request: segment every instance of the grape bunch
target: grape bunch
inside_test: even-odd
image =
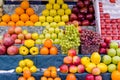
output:
[[[90,30],[85,30],[85,29],[81,31],[81,36],[80,34],[81,42],[81,47],[80,48],[82,49],[78,49],[82,51],[80,52],[83,54],[88,54],[92,53],[96,51],[99,51],[99,47],[102,40],[101,36],[97,33]]]
[[[77,51],[78,49],[78,48],[80,45],[80,37],[78,36],[80,36],[77,28],[73,25],[66,25],[65,29],[65,33],[61,40],[60,39],[60,43],[61,49],[63,54],[67,54],[67,51],[72,48],[76,49]]]

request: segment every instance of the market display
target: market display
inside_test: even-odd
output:
[[[0,24],[1,28],[6,29],[0,31],[0,61],[1,65],[0,70],[0,79],[7,80],[11,76],[10,80],[120,80],[120,45],[118,39],[119,41],[119,16],[116,17],[114,13],[110,13],[110,8],[114,10],[119,8],[119,6],[115,6],[111,7],[112,4],[117,5],[115,4],[120,2],[116,0],[105,0],[110,3],[106,3],[105,1],[81,0],[77,0],[72,7],[63,0],[50,0],[46,1],[45,8],[41,10],[41,13],[37,13],[35,9],[39,7],[33,7],[32,2],[27,0],[22,0],[20,3],[14,10],[11,15],[7,13],[1,13],[5,10],[0,8],[0,14],[4,14],[0,16]],[[95,15],[98,7],[100,11],[99,17]],[[100,4],[95,9],[95,5],[98,3]],[[4,7],[4,4],[0,4],[0,6],[3,5]],[[38,6],[37,4],[33,6]],[[97,30],[92,30],[95,28]],[[104,5],[107,4],[107,6]],[[39,5],[42,6],[44,5]]]

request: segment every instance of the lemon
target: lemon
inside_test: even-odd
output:
[[[89,62],[90,64],[90,58],[88,57],[82,57],[81,59],[81,63],[84,65],[88,64]]]
[[[86,67],[86,71],[89,73],[91,73],[92,69],[96,67],[96,64],[94,63],[88,63]]]
[[[27,70],[31,70],[27,67],[24,67],[23,70],[23,72]]]
[[[29,61],[26,63],[27,67],[30,67],[34,65],[33,61]]]
[[[30,50],[30,54],[32,55],[36,55],[40,52],[39,51],[38,47],[32,47]]]
[[[37,72],[37,68],[35,66],[31,66],[33,67],[30,67],[30,71],[33,73]]]
[[[91,62],[96,63],[94,64],[99,64],[101,60],[101,57],[99,53],[98,52],[94,52],[93,54],[92,52],[91,58]]]
[[[106,73],[108,68],[106,64],[102,63],[98,64],[97,66],[101,71],[102,73]]]
[[[16,73],[22,73],[22,71],[23,71],[21,67],[17,67],[16,69]]]
[[[19,66],[23,68],[23,66],[24,68],[26,64],[25,64],[24,60],[22,60],[19,62]]]
[[[30,40],[25,40],[25,41],[24,45],[29,48],[34,46],[35,44],[34,40],[28,39]],[[32,33],[32,35],[33,35],[33,34]]]

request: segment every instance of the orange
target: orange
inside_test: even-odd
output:
[[[57,77],[57,71],[51,71],[51,77],[53,78]]]
[[[40,54],[43,55],[48,55],[49,53],[49,49],[46,47],[42,47],[40,50]]]
[[[28,14],[30,16],[34,14],[34,9],[33,8],[29,8],[26,10],[26,14]]]
[[[23,73],[23,77],[27,78],[31,77],[31,73],[30,70],[25,70]]]
[[[48,48],[51,48],[52,46],[52,41],[50,39],[46,39],[44,43],[44,46]]]
[[[30,21],[26,21],[25,26],[33,26],[34,24],[34,23]]]
[[[41,77],[41,79],[39,80],[47,80],[47,78],[45,77]]]
[[[57,55],[58,53],[58,49],[54,46],[50,48],[50,54],[53,55]]]
[[[18,80],[25,80],[27,79],[23,77],[19,77]]]
[[[16,21],[16,26],[24,26],[24,22],[22,21],[18,21],[17,23]]]
[[[73,74],[68,74],[66,78],[66,80],[77,80],[76,76]]]
[[[118,71],[120,71],[120,63],[119,61],[117,67]]]
[[[30,77],[26,80],[35,80],[35,78],[31,76],[32,77]]]
[[[24,13],[24,9],[20,8],[22,7],[18,7],[15,9],[15,13],[19,15],[25,14]]]
[[[26,1],[23,1],[20,5],[21,8],[25,9],[29,8],[30,5],[28,1],[24,0]]]
[[[19,21],[19,15],[15,14],[13,14],[11,15],[11,19],[14,23],[15,22]]]
[[[120,80],[120,72],[116,70],[117,71],[113,71],[111,75],[111,79],[114,80]]]
[[[43,74],[45,77],[50,77],[50,71],[49,70],[45,70]]]
[[[53,80],[61,80],[61,78],[59,77],[57,77]]]
[[[0,22],[0,26],[7,26],[7,23],[5,22]]]
[[[52,78],[48,78],[48,80],[55,80]]]
[[[53,66],[51,66],[47,69],[49,70],[52,71],[57,71],[57,68]]]
[[[26,14],[22,14],[20,17],[21,21],[25,22],[28,21],[29,21],[29,16]]]
[[[7,14],[6,14],[2,16],[2,21],[5,22],[9,22],[10,20],[10,16]]]
[[[39,18],[36,14],[34,14],[30,16],[30,21],[34,22],[32,23],[38,22]]]
[[[8,26],[13,26],[11,27],[15,26],[15,23],[13,21],[9,21],[8,24]]]

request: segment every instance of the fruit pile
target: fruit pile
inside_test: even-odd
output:
[[[94,52],[98,52],[99,51],[99,47],[102,40],[100,35],[97,33],[90,30],[86,30],[85,29],[81,30],[80,34],[81,46],[79,50],[81,50],[81,53],[84,54],[89,54]]]
[[[57,74],[57,68],[53,66],[51,66],[45,70],[42,77],[41,76],[40,80],[61,80],[61,79]]]
[[[18,80],[36,80],[35,77],[34,78],[29,70],[25,70],[23,73],[23,76],[19,77]]]
[[[58,25],[56,26],[65,26],[65,23],[69,21],[69,16],[71,13],[71,9],[69,9],[68,5],[63,2],[65,1],[61,0],[49,0],[49,2],[50,3],[46,4],[46,9],[42,11],[42,14],[39,18],[40,21],[37,23],[41,24],[38,26],[42,26],[40,25],[45,26],[46,26],[52,23],[53,22],[54,22]]]
[[[66,78],[66,80],[77,80],[76,76],[73,74],[68,74]]]
[[[63,62],[63,63],[60,67],[60,72],[63,73],[69,73],[67,72],[75,74],[76,73],[81,73],[85,72],[85,68],[84,65],[81,64],[81,60],[79,56],[77,56],[76,50],[75,50],[72,49],[68,51],[68,56],[64,57]]]
[[[33,61],[29,59],[23,59],[25,60],[20,60],[18,66],[17,68],[16,66],[16,73],[22,73],[23,72],[24,74],[24,71],[28,70],[32,73],[38,72],[37,71],[37,67],[35,66]]]
[[[65,33],[63,37],[61,38],[60,43],[61,49],[63,54],[67,54],[67,51],[72,48],[75,48],[77,50],[80,45],[80,37],[78,36],[80,36],[77,28],[73,25],[66,25],[65,28]]]
[[[3,10],[2,5],[3,7],[3,0],[1,0],[0,3],[0,21],[1,23],[1,18],[3,14]]]
[[[57,47],[53,46],[53,44],[51,40],[49,39],[47,39],[47,41],[46,39],[42,48],[40,48],[40,54],[43,55],[50,55],[48,54],[53,55],[57,55],[58,54],[58,50]]]
[[[38,21],[39,18],[37,14],[35,14],[35,12],[33,8],[31,8],[29,2],[26,0],[22,2],[21,1],[20,7],[17,7],[12,15],[10,15],[6,14],[2,16],[2,22],[0,22],[0,26],[34,26],[34,23]]]
[[[70,22],[77,21],[78,21],[80,27],[81,26],[95,26],[95,14],[93,5],[92,0],[78,0],[77,5],[73,6],[72,10],[72,14],[70,16]]]
[[[120,51],[119,44],[116,42],[111,42],[109,47],[110,47],[107,51],[107,55],[104,55],[103,58],[103,64],[104,62],[107,66],[108,64],[108,72],[112,72],[116,70],[117,68],[117,66],[116,66],[120,61]]]

